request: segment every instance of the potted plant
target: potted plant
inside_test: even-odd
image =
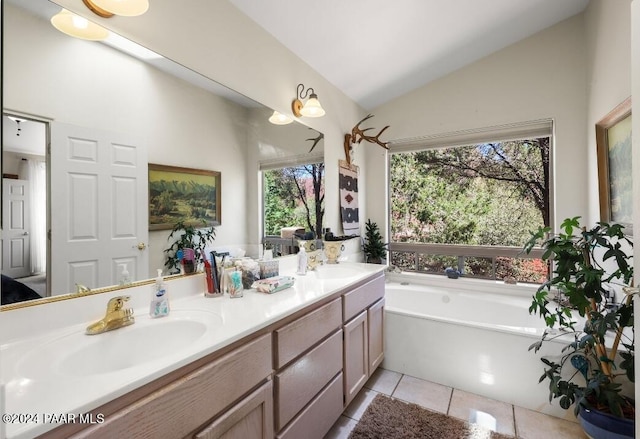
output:
[[[591,437],[633,437],[634,401],[623,395],[623,380],[634,381],[634,323],[632,298],[633,266],[626,251],[632,249],[633,244],[623,231],[623,225],[600,223],[588,230],[580,226],[579,217],[565,219],[558,235],[549,235],[550,228],[540,228],[526,244],[524,250],[528,252],[539,243],[544,250],[543,259],[552,262],[553,271],[550,279],[538,288],[528,312],[540,314],[549,329],[559,325],[560,331],[546,330],[539,341],[530,346],[529,350],[539,351],[543,344],[552,340],[566,343],[558,360],[541,357],[545,370],[539,381],[549,380],[550,401],[557,398],[561,407],[568,410],[572,405],[584,429]],[[612,299],[617,288],[619,296],[626,296],[619,304]],[[614,431],[616,435],[601,436],[602,431]],[[585,318],[577,323],[576,314]],[[593,417],[605,420],[603,425]]]
[[[185,224],[184,221],[177,221],[167,239],[170,240],[177,234],[177,236],[168,248],[162,251],[166,254],[165,266],[170,270],[176,270],[180,271],[180,261],[177,255],[178,250],[187,248],[191,248],[195,250],[196,261],[202,261],[202,253],[205,249],[207,245],[213,242],[215,238],[215,229],[213,226],[207,227],[207,222],[203,219],[201,229],[194,226]]]
[[[381,264],[382,260],[386,258],[387,244],[384,243],[377,224],[368,219],[364,226],[366,227],[365,234],[365,241],[363,245],[363,249],[366,258],[366,262],[371,263]]]

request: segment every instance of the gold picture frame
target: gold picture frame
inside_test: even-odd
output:
[[[186,225],[197,226],[217,226],[221,224],[221,172],[154,164],[148,164],[149,176],[149,230],[161,230],[172,229],[178,221],[183,221]]]
[[[633,234],[633,204],[631,154],[632,149],[631,138],[631,96],[617,106],[596,124],[596,136],[598,171],[600,211],[601,221],[609,223],[617,223],[625,226],[625,234]]]

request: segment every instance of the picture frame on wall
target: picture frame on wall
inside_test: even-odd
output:
[[[155,164],[148,164],[149,178],[149,230],[159,230],[172,229],[178,221],[183,221],[185,225],[198,226],[217,226],[221,224],[221,173],[217,171],[204,170]]]
[[[625,226],[624,233],[630,236],[633,232],[632,152],[631,111],[631,96],[617,106],[596,124],[596,136],[599,190],[600,213],[601,221],[609,223],[617,223]]]

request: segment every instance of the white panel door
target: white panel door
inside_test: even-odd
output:
[[[126,264],[132,280],[148,279],[148,181],[147,152],[144,143],[132,136],[58,123],[51,123],[51,268],[52,294],[62,294],[75,291],[75,284],[81,284],[90,288],[118,285],[122,264]]]
[[[29,202],[28,181],[24,180],[3,178],[3,217],[2,222],[3,226],[2,237],[2,274],[14,278],[30,276],[30,257]]]

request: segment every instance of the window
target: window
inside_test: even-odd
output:
[[[285,227],[299,226],[318,235],[322,233],[324,213],[324,162],[318,162],[273,169],[263,170],[263,191],[264,223],[263,228],[265,237],[274,236],[279,237],[281,229]]]
[[[502,130],[457,134],[436,139],[427,139],[408,145],[392,145],[389,169],[390,185],[391,263],[405,270],[435,273],[444,273],[445,268],[452,267],[468,276],[503,280],[513,278],[520,282],[543,282],[548,274],[547,265],[539,259],[522,258],[521,250],[533,231],[550,223],[552,213],[550,208],[551,166],[551,123],[540,123],[542,129],[529,129],[530,125],[509,127],[509,132]]]

